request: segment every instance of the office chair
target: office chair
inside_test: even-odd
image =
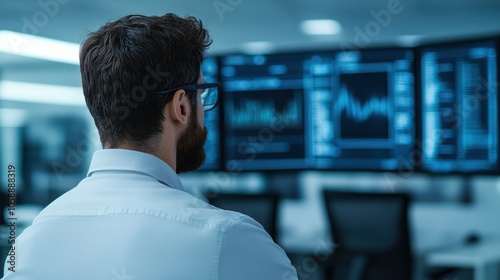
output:
[[[273,239],[276,243],[278,234],[277,223],[279,196],[274,194],[265,193],[255,194],[229,193],[205,193],[209,203],[212,205],[225,210],[229,210],[239,212],[248,215],[261,224]]]
[[[408,214],[409,196],[404,194],[386,193],[361,193],[324,190],[323,196],[329,222],[335,245],[334,251],[332,256],[325,266],[325,279],[360,280],[407,280],[412,278],[412,258],[408,222]]]

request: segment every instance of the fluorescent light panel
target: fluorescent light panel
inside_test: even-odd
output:
[[[5,127],[21,127],[26,123],[27,117],[27,113],[25,110],[8,108],[0,108],[0,126]]]
[[[75,106],[85,106],[85,102],[83,94],[82,88],[56,85],[41,84],[13,81],[0,81],[0,100],[4,100],[26,102]]]
[[[425,36],[419,35],[401,35],[396,38],[396,39],[399,44],[403,46],[412,47],[416,46],[421,42],[424,37]]]
[[[31,35],[5,30],[0,30],[0,52],[17,55],[41,59],[65,63],[79,65],[79,46],[78,44]]]
[[[302,32],[308,35],[333,35],[341,33],[342,28],[339,22],[329,19],[318,19],[316,20],[304,20],[301,24],[301,28]]]
[[[247,42],[242,45],[242,49],[245,53],[250,54],[264,54],[272,52],[275,48],[275,46],[273,43],[266,41],[255,41],[251,42]]]

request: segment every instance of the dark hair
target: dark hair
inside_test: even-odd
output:
[[[162,133],[163,108],[172,98],[174,94],[155,94],[161,90],[196,83],[199,78],[201,66],[207,49],[212,42],[207,30],[203,26],[201,20],[194,17],[182,18],[170,13],[162,16],[129,15],[108,23],[95,32],[91,33],[81,47],[80,56],[80,67],[84,94],[87,106],[95,122],[103,146],[113,148],[122,143],[127,142],[149,148],[150,141]],[[196,104],[196,92],[186,92],[192,104]]]

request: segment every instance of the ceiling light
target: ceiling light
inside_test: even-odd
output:
[[[273,43],[266,41],[256,41],[252,42],[248,42],[243,44],[242,47],[243,52],[250,54],[264,54],[272,52],[275,48],[275,46]]]
[[[59,62],[79,65],[79,46],[78,44],[31,35],[4,30],[0,30],[0,52],[17,55],[41,59]]]
[[[56,85],[41,84],[11,81],[0,81],[0,100],[4,100],[26,102],[40,103],[60,105],[81,106],[85,106],[85,102],[83,94],[82,88]]]
[[[308,35],[333,35],[341,33],[342,28],[339,22],[329,19],[321,19],[319,20],[305,20],[301,22],[301,28],[302,32]]]
[[[25,110],[8,108],[1,108],[0,111],[0,126],[5,127],[21,127],[26,124],[27,118],[27,113]]]
[[[423,36],[421,35],[401,35],[396,37],[396,39],[399,44],[403,46],[410,47],[418,46],[423,39]]]

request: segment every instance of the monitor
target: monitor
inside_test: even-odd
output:
[[[493,172],[497,169],[498,159],[498,119],[497,46],[495,41],[477,41],[445,44],[424,47],[421,51],[421,119],[422,139],[421,143],[422,157],[422,168],[427,171],[441,173],[460,172]]]
[[[224,93],[224,112],[225,156],[224,162],[227,170],[280,170],[301,169],[307,167],[306,157],[307,123],[304,105],[304,54],[276,54],[274,55],[230,55],[222,58],[221,67],[221,76]]]
[[[311,52],[258,55],[234,55],[222,57],[221,76],[224,92],[225,159],[224,163],[234,169],[249,170],[283,170],[306,169],[355,170],[397,170],[400,158],[408,158],[412,150],[414,138],[414,56],[411,49],[384,49],[335,52]]]
[[[220,119],[219,115],[220,111],[220,106],[218,106],[204,114],[204,124],[208,133],[204,148],[206,156],[204,164],[197,170],[201,171],[215,171],[220,170],[221,166],[220,147],[221,147],[220,136]],[[202,64],[202,72],[207,83],[218,82],[218,63],[216,57],[207,57]],[[219,98],[221,98],[221,93],[219,89]]]
[[[348,170],[370,170],[377,171],[398,169],[400,162],[409,162],[415,136],[414,119],[414,54],[411,49],[399,48],[397,49],[379,49],[344,51],[336,53],[330,60],[310,62],[307,74],[313,77],[311,82],[306,88],[310,115],[309,122],[310,130],[308,136],[312,140],[311,152],[315,162],[315,167],[319,169]]]

